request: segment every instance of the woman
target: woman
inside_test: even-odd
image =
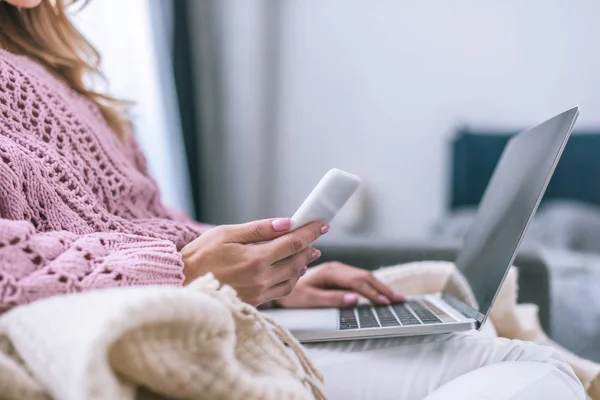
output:
[[[219,281],[236,289],[241,299],[255,306],[271,303],[284,307],[314,307],[354,305],[360,293],[379,305],[402,300],[402,296],[391,291],[366,271],[331,262],[306,270],[306,265],[318,259],[321,253],[310,245],[330,227],[316,222],[290,233],[290,220],[285,218],[256,221],[247,224],[212,227],[194,222],[164,206],[131,131],[122,102],[88,89],[84,80],[98,72],[99,56],[66,19],[63,0],[5,0],[0,3],[0,190],[0,312],[48,296],[112,286],[159,284],[183,285],[211,271]],[[537,381],[522,388],[527,398],[551,381],[558,398],[583,398],[583,391],[571,369],[551,349],[472,334],[337,343],[309,347],[308,352],[326,376],[331,397],[421,398],[450,380],[480,367],[505,361],[534,361],[546,368]]]

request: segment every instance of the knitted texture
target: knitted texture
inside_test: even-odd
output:
[[[105,122],[96,106],[31,60],[0,50],[0,312],[20,304],[56,294],[76,292],[91,288],[148,284],[179,284],[183,281],[181,257],[177,251],[208,228],[170,210],[161,203],[159,188],[149,174],[146,162],[132,134],[123,144]]]
[[[115,288],[55,297],[19,307],[5,314],[0,320],[0,397],[9,400],[46,400],[51,399],[74,400],[130,400],[143,398],[162,399],[252,400],[323,399],[322,378],[295,339],[252,307],[240,301],[231,287],[222,287],[210,274],[195,281],[185,288],[158,286]]]

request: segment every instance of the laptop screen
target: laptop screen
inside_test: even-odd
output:
[[[455,301],[456,295],[449,286],[444,291],[444,299],[467,315],[483,322],[513,261],[528,224],[534,214],[562,152],[578,114],[578,108],[575,107],[539,125],[511,138],[506,147],[493,174],[478,208],[476,216],[464,240],[462,248],[457,257],[456,265],[471,287],[477,306],[477,310]]]

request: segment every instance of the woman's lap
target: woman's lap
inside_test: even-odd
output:
[[[548,364],[552,366],[538,384],[543,384],[549,373],[556,375],[560,385],[575,399],[585,399],[584,391],[572,370],[553,349],[529,343],[482,335],[478,332],[455,334],[371,340],[335,342],[306,345],[307,353],[316,365],[325,375],[327,392],[331,399],[422,399],[435,390],[458,377],[485,366],[508,361],[530,362]],[[534,382],[525,389],[530,392],[535,391]]]

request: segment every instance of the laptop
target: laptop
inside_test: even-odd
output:
[[[381,306],[368,304],[346,309],[325,308],[319,309],[273,309],[264,311],[292,333],[301,342],[313,342],[437,334],[463,331],[482,328],[507,273],[513,262],[527,228],[535,213],[570,135],[579,113],[578,107],[574,107],[546,121],[511,138],[505,148],[482,198],[475,218],[468,231],[456,260],[457,269],[471,286],[474,299],[467,304],[455,296],[451,287],[447,286],[441,293],[411,297],[405,303]]]

